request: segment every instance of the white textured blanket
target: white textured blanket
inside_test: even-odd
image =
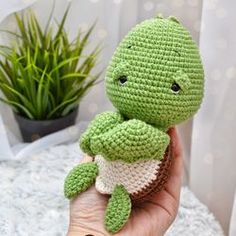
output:
[[[68,227],[68,202],[63,196],[63,182],[66,175],[69,170],[80,161],[82,154],[79,150],[78,143],[73,144],[57,146],[33,156],[27,157],[19,161],[0,162],[0,171],[1,175],[0,182],[0,236],[26,236],[30,235],[39,236],[56,236],[65,235]],[[213,216],[203,204],[198,201],[188,188],[183,187],[181,194],[181,202],[177,218],[172,226],[166,235],[169,236],[222,236],[223,234],[220,226]]]

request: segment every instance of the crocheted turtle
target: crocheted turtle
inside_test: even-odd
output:
[[[114,233],[120,230],[128,220],[133,202],[144,199],[147,195],[162,189],[168,175],[170,160],[168,149],[170,138],[167,133],[169,128],[193,116],[199,108],[203,98],[204,82],[204,73],[198,49],[190,34],[179,22],[175,17],[166,18],[158,17],[143,22],[137,25],[126,35],[117,48],[108,66],[105,79],[107,95],[117,111],[113,112],[105,112],[96,116],[80,139],[80,146],[83,151],[94,158],[94,162],[81,164],[72,169],[65,180],[64,193],[67,198],[73,198],[88,188],[95,182],[95,187],[100,193],[111,195],[105,214],[105,227],[109,232]]]

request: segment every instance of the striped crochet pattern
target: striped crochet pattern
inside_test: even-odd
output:
[[[131,196],[138,194],[141,192],[154,181],[156,180],[159,169],[159,165],[161,162],[157,160],[153,160],[143,161],[143,160],[132,163],[127,164],[122,161],[107,161],[101,156],[96,156],[95,161],[99,167],[99,175],[96,180],[96,188],[100,193],[107,194],[112,194],[113,190],[116,185],[120,185],[124,186]]]
[[[190,34],[179,22],[175,17],[166,18],[158,17],[143,22],[135,26],[124,38],[118,46],[108,66],[105,81],[107,95],[117,111],[113,112],[105,112],[97,115],[80,138],[80,147],[86,153],[94,157],[94,161],[87,166],[83,164],[76,167],[70,172],[66,179],[64,188],[66,197],[71,198],[84,191],[95,182],[95,186],[98,192],[111,195],[105,214],[104,225],[109,232],[115,233],[122,229],[130,215],[132,204],[144,200],[148,196],[162,190],[167,180],[171,162],[171,155],[169,147],[171,141],[166,131],[171,127],[192,117],[198,110],[202,101],[204,89],[204,73],[198,49]]]

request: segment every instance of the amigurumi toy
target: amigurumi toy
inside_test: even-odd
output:
[[[169,128],[192,117],[199,108],[202,101],[204,88],[204,73],[198,49],[190,34],[179,22],[176,18],[172,17],[165,19],[161,17],[156,17],[145,21],[137,25],[126,35],[117,48],[108,66],[105,81],[107,95],[117,111],[113,112],[105,112],[96,116],[80,139],[80,146],[83,151],[94,158],[94,162],[81,164],[72,169],[66,178],[64,188],[65,196],[70,199],[85,191],[95,182],[95,186],[98,192],[111,195],[106,209],[104,223],[107,230],[112,233],[119,231],[129,219],[132,204],[143,199],[150,194],[161,190],[166,181],[171,160],[168,149],[170,138],[167,132]]]

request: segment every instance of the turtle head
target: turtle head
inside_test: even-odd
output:
[[[139,119],[159,127],[167,128],[190,118],[199,108],[202,101],[204,88],[204,73],[198,49],[190,34],[179,22],[176,18],[172,17],[165,19],[161,17],[157,17],[145,21],[137,25],[125,36],[116,49],[107,69],[106,76],[106,91],[109,98],[115,107],[126,117],[130,119]]]

